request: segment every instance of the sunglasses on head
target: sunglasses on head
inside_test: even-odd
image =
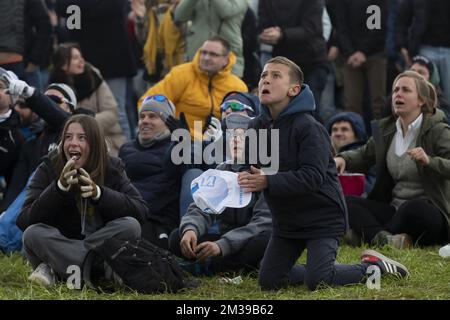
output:
[[[248,110],[252,112],[255,110],[249,106],[239,102],[232,101],[230,102],[224,102],[221,106],[221,111],[224,112],[228,109],[231,108],[233,112],[240,111]]]
[[[146,101],[154,100],[159,102],[163,102],[168,101],[166,97],[164,95],[156,94],[155,95],[151,95],[144,98],[143,103],[148,102]]]

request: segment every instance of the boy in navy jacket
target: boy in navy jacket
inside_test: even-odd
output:
[[[240,172],[238,180],[240,185],[250,192],[264,191],[264,196],[272,213],[273,232],[260,267],[259,282],[262,288],[270,290],[283,288],[290,284],[306,284],[309,289],[314,290],[322,283],[330,286],[358,283],[365,280],[367,268],[371,265],[376,265],[381,269],[381,273],[395,273],[406,277],[409,273],[406,267],[372,250],[363,251],[361,264],[351,265],[339,265],[335,263],[339,240],[347,228],[347,211],[341,188],[338,181],[336,168],[333,158],[329,136],[326,130],[311,114],[316,107],[311,90],[303,82],[303,73],[295,63],[284,57],[274,57],[266,63],[259,82],[259,95],[261,103],[261,115],[254,119],[251,126],[255,129],[279,130],[279,141],[265,141],[265,143],[279,143],[279,171],[271,175],[264,174],[263,170],[252,166],[249,172]],[[294,265],[305,249],[308,249],[307,261],[306,265]],[[270,133],[260,137],[271,137]]]

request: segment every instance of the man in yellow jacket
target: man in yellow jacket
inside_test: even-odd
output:
[[[194,57],[193,61],[173,67],[171,71],[165,76],[165,78],[149,89],[140,99],[138,105],[139,109],[144,98],[149,95],[158,94],[164,95],[176,105],[176,118],[182,111],[185,115],[190,129],[191,136],[194,136],[194,121],[202,121],[202,127],[204,130],[206,118],[210,115],[220,119],[221,115],[220,108],[220,103],[225,95],[231,91],[240,91],[247,92],[248,90],[244,82],[235,75],[231,74],[231,70],[236,61],[236,57],[230,50],[230,46],[227,41],[217,35],[205,41]]]

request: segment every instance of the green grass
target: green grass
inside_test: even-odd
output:
[[[240,285],[220,283],[219,276],[208,278],[200,278],[202,284],[199,288],[174,294],[145,295],[124,291],[118,291],[113,294],[99,293],[91,289],[71,290],[63,284],[50,288],[45,288],[29,283],[27,278],[32,269],[18,253],[10,256],[0,255],[0,299],[79,299],[86,300],[121,299],[125,300],[150,299],[180,299],[191,300],[222,299],[226,300],[237,299],[299,300],[304,299],[389,299],[450,299],[450,260],[441,258],[438,254],[438,247],[424,249],[398,250],[390,248],[379,250],[384,254],[399,261],[408,267],[411,273],[411,278],[398,280],[392,277],[382,277],[380,290],[368,289],[365,284],[333,288],[328,287],[312,292],[308,291],[304,286],[290,288],[274,292],[261,291],[257,284],[256,277],[243,276],[243,281]],[[362,248],[340,247],[337,263],[354,263],[358,261]],[[305,262],[305,253],[299,261]]]

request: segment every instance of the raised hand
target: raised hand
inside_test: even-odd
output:
[[[76,159],[72,158],[68,160],[62,171],[60,175],[59,182],[59,184],[65,189],[67,189],[63,191],[68,191],[72,185],[78,184],[77,171],[77,169],[75,169],[75,160]]]
[[[407,151],[407,153],[412,160],[424,166],[427,166],[430,162],[430,160],[428,156],[424,150],[420,147],[416,147]]]
[[[209,124],[207,121],[206,131],[205,129],[203,140],[210,140],[215,141],[221,138],[223,134],[221,127],[221,121],[214,117],[209,117]]]
[[[179,119],[174,118],[176,117],[170,116],[165,120],[166,127],[167,126],[171,133],[176,130],[179,129],[184,129],[189,131],[189,126],[186,119],[185,114],[182,112],[181,111]]]
[[[9,84],[7,89],[7,93],[10,94],[13,99],[13,101],[17,101],[17,99],[21,97],[26,99],[32,96],[35,90],[36,89],[30,86],[24,81],[20,80],[10,79]]]
[[[100,196],[100,188],[97,187],[96,183],[92,180],[90,176],[83,168],[79,168],[78,171],[81,174],[79,175],[80,185],[81,197],[85,198],[89,198],[90,197],[94,199],[98,199]]]

